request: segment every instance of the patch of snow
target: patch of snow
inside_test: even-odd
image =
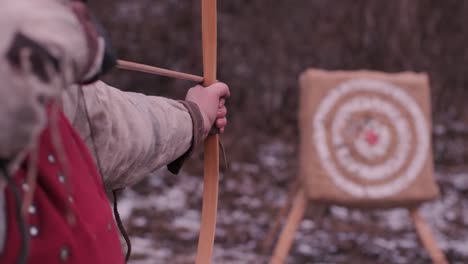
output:
[[[147,226],[148,222],[148,219],[146,217],[138,216],[140,217],[136,217],[131,220],[133,225],[137,227],[143,227]]]
[[[344,207],[338,206],[331,206],[330,209],[331,212],[334,217],[343,221],[347,221],[349,218],[349,209]]]
[[[261,200],[259,198],[248,196],[242,196],[234,200],[235,205],[238,206],[246,207],[250,209],[257,209],[261,207],[263,205]]]
[[[200,212],[195,210],[188,210],[181,216],[176,217],[174,221],[173,222],[173,226],[176,228],[184,229],[185,230],[193,233],[197,233],[197,235],[200,228],[201,218]]]
[[[451,180],[455,188],[460,191],[467,191],[468,189],[468,174],[464,173],[460,173],[451,176]]]
[[[387,212],[382,213],[380,214],[380,218],[383,222],[385,226],[387,226],[394,232],[395,232],[411,228],[411,224],[408,211],[407,209],[394,209]]]
[[[317,256],[321,252],[315,247],[307,244],[301,243],[297,246],[297,251],[301,254],[305,255],[306,256]]]
[[[305,219],[301,222],[300,227],[300,229],[305,231],[308,232],[306,231],[311,231],[316,228],[315,222],[311,220],[307,219]]]
[[[396,244],[394,240],[389,240],[382,238],[375,238],[373,241],[373,243],[380,247],[385,249],[388,250],[394,250],[396,248]]]
[[[178,211],[182,210],[186,208],[187,200],[187,194],[179,188],[175,187],[169,189],[162,194],[150,197],[152,201],[153,199],[154,205],[158,210],[164,211],[165,210]]]

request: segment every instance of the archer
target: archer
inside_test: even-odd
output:
[[[230,96],[229,89],[225,84],[217,83],[205,89],[198,85],[189,90],[184,101],[179,101],[120,91],[97,80],[117,62],[84,1],[34,0],[3,0],[0,12],[0,79],[0,165],[1,169],[0,192],[0,216],[0,263],[124,263],[124,258],[106,192],[126,188],[166,164],[171,172],[177,173],[186,159],[205,139],[214,124],[222,134],[227,123],[224,97]]]

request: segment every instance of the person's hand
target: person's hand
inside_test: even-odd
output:
[[[227,125],[227,109],[225,106],[225,98],[229,97],[230,95],[229,87],[223,83],[216,83],[206,88],[198,85],[188,90],[185,100],[193,102],[197,104],[203,116],[204,122],[204,132],[205,137],[208,135],[213,125],[214,125],[218,128],[220,133],[223,133],[226,125]]]

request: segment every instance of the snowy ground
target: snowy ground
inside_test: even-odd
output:
[[[422,249],[406,210],[398,209],[383,211],[366,212],[335,206],[327,208],[317,208],[311,205],[306,214],[306,218],[301,225],[287,263],[413,263],[430,263],[427,253]],[[259,160],[255,163],[233,162],[229,170],[221,175],[220,194],[214,263],[267,263],[269,255],[261,253],[260,245],[279,208],[285,203],[288,189],[287,183],[293,162],[287,162],[294,157],[294,147],[277,142],[259,148]],[[131,237],[133,248],[131,264],[173,263],[177,264],[194,263],[200,220],[202,178],[184,173],[178,176],[163,173],[124,193],[119,204],[120,211]],[[434,230],[439,243],[446,253],[451,263],[468,263],[468,168],[440,170],[436,176],[443,193],[441,198],[422,207],[422,215],[427,219]]]

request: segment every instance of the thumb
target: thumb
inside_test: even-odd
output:
[[[219,98],[226,97],[230,97],[230,92],[229,88],[226,84],[222,83],[219,82],[209,86],[208,88],[215,92],[218,96]]]

